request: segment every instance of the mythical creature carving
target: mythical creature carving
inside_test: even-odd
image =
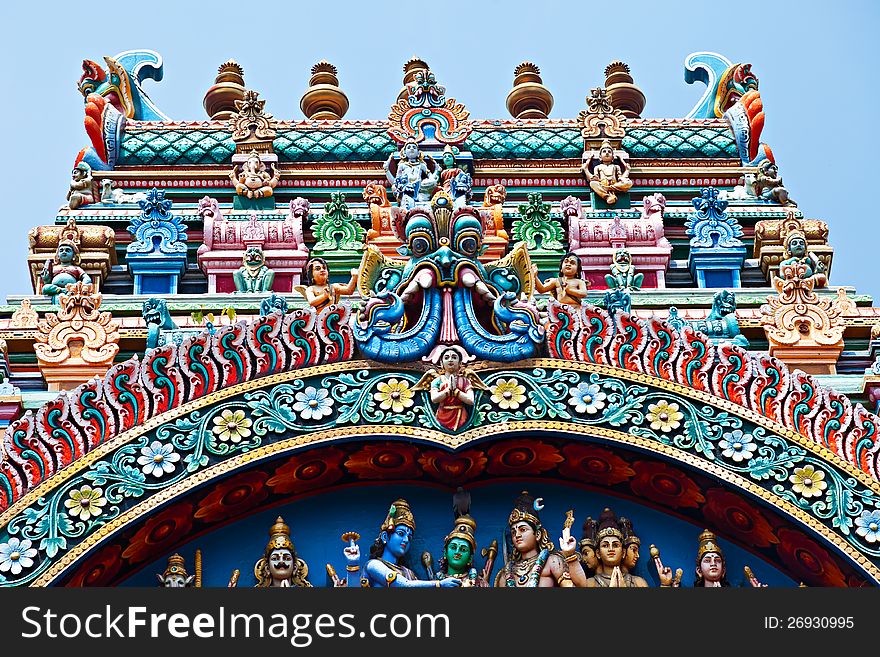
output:
[[[503,205],[506,199],[507,191],[503,184],[487,186],[480,211],[485,224],[484,242],[487,248],[480,258],[481,262],[487,262],[501,258],[506,252],[510,237],[504,227]]]
[[[93,93],[105,99],[121,114],[127,118],[138,121],[170,121],[168,117],[157,108],[140,85],[148,78],[158,82],[163,78],[163,63],[160,54],[150,50],[129,50],[111,57],[104,56],[107,70],[92,60],[83,60],[82,67],[83,71],[77,86],[84,99]]]
[[[606,285],[611,289],[623,290],[628,292],[632,291],[636,291],[640,289],[645,275],[641,273],[636,273],[632,260],[632,256],[627,249],[618,249],[615,253],[610,266],[611,273],[605,276]]]
[[[371,227],[366,234],[367,243],[379,249],[383,255],[394,256],[399,255],[398,249],[403,245],[392,226],[400,213],[400,209],[396,206],[392,206],[388,200],[386,186],[381,183],[374,182],[367,184],[363,191],[363,198],[368,204],[371,217]]]
[[[162,331],[170,331],[179,329],[168,310],[166,301],[163,298],[151,297],[144,302],[142,306],[142,317],[147,327],[148,332],[146,345],[148,349],[159,346],[159,336]]]
[[[460,344],[469,354],[488,360],[510,362],[535,355],[544,335],[536,309],[527,301],[532,295],[531,265],[525,245],[520,246],[501,260],[484,265],[477,259],[483,251],[484,221],[476,208],[463,208],[453,211],[450,198],[440,191],[434,199],[431,208],[414,208],[394,227],[404,245],[401,249],[408,261],[385,258],[376,248],[368,247],[361,265],[358,288],[365,301],[359,311],[355,328],[356,338],[364,355],[382,362],[412,361],[426,356],[442,345]]]
[[[233,275],[236,291],[246,293],[258,293],[271,291],[275,273],[266,264],[264,254],[260,246],[248,246],[242,258],[242,265]]]
[[[101,189],[100,200],[102,204],[137,204],[141,201],[146,200],[147,196],[145,192],[136,192],[132,194],[125,194],[122,189],[113,187],[113,180],[107,178],[101,180]]]
[[[180,555],[175,553],[169,557],[165,571],[161,574],[155,575],[163,588],[181,588],[193,586],[196,579],[196,574],[190,575],[186,570],[184,558]]]
[[[273,293],[261,301],[260,308],[260,316],[264,317],[274,312],[279,312],[285,315],[288,311],[288,302],[286,297]]]
[[[746,337],[741,333],[736,314],[736,297],[734,293],[728,290],[720,290],[714,294],[712,308],[709,314],[705,319],[695,320],[685,320],[680,317],[676,307],[670,307],[667,323],[679,331],[689,324],[693,329],[708,336],[713,343],[729,342],[735,345],[747,348],[750,344]]]
[[[34,350],[50,391],[70,389],[96,375],[103,375],[111,365],[119,349],[119,324],[109,312],[100,312],[101,294],[95,292],[91,284],[79,282],[67,286],[66,291],[59,296],[59,313],[48,313],[39,323],[34,338]]]

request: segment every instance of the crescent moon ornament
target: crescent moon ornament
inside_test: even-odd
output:
[[[545,507],[544,503],[543,498],[540,497],[535,499],[533,503],[533,507],[535,511],[540,511]]]

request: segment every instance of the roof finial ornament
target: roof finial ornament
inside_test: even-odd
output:
[[[336,67],[325,59],[312,66],[309,87],[302,96],[300,106],[306,117],[312,120],[337,120],[343,117],[349,108],[349,102],[347,97],[340,87],[337,75],[338,71]]]
[[[238,63],[231,59],[220,65],[213,87],[209,88],[204,97],[203,106],[212,120],[220,121],[230,119],[236,112],[235,101],[243,100],[245,91],[243,69]]]
[[[397,100],[404,100],[410,95],[409,85],[415,81],[417,71],[427,71],[430,67],[424,60],[416,56],[414,56],[404,64],[403,69],[404,74],[403,81],[403,86],[397,96]]]
[[[514,69],[514,85],[507,97],[506,103],[508,110],[515,119],[540,119],[547,118],[553,106],[553,97],[549,90],[543,85],[539,67],[532,62],[524,61]]]
[[[633,78],[630,74],[630,66],[619,60],[615,60],[608,65],[605,70],[605,87],[610,103],[615,109],[620,110],[626,118],[639,118],[646,104],[646,97],[639,87],[634,84]]]

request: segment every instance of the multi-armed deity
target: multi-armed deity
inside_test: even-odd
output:
[[[438,563],[439,568],[436,574],[437,579],[455,578],[461,581],[463,587],[489,587],[489,578],[497,552],[497,541],[493,541],[489,548],[484,549],[482,553],[486,560],[484,567],[479,573],[474,565],[477,546],[475,533],[477,525],[470,513],[471,498],[469,493],[459,488],[453,498],[453,509],[455,517],[453,530],[444,538],[443,554]],[[422,562],[430,565],[431,559],[429,553],[424,553]]]
[[[784,244],[786,258],[780,264],[780,270],[785,266],[798,265],[797,270],[801,278],[813,279],[813,288],[821,288],[827,285],[826,267],[815,254],[809,248],[806,236],[803,231],[796,229],[789,231],[785,239]]]
[[[417,203],[429,203],[439,183],[440,174],[439,169],[431,156],[425,156],[421,151],[417,142],[408,140],[401,149],[399,155],[399,160],[395,160],[394,155],[390,156],[383,166],[388,180],[401,208],[408,210],[415,207]]]
[[[574,522],[573,512],[569,511],[563,525],[559,551],[555,550],[553,542],[546,528],[541,523],[539,512],[543,507],[542,498],[533,498],[524,490],[517,499],[508,520],[512,552],[495,579],[495,586],[524,588],[537,587],[587,587],[587,577],[581,565],[577,540],[571,535],[570,530]]]
[[[267,166],[256,151],[251,151],[242,165],[235,165],[229,175],[237,194],[251,199],[268,197],[272,196],[279,181],[281,173],[277,166]]]

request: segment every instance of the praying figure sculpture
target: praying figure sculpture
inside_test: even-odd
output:
[[[58,245],[55,257],[51,259],[47,259],[39,276],[42,283],[42,294],[52,298],[53,303],[57,303],[58,295],[66,291],[67,285],[79,282],[86,284],[91,284],[91,279],[84,269],[79,266],[79,249],[73,241],[63,240]]]
[[[347,284],[335,283],[329,283],[330,271],[326,261],[321,258],[311,258],[307,264],[304,273],[306,286],[298,285],[294,287],[295,291],[305,298],[311,307],[317,312],[330,305],[338,303],[342,294],[353,294],[356,287],[358,278],[358,270],[351,269],[351,278]]]
[[[308,566],[302,559],[297,557],[295,547],[290,536],[290,530],[280,515],[270,530],[270,539],[265,549],[263,557],[258,560],[254,567],[254,574],[257,580],[256,587],[311,587],[312,585],[308,580]]]
[[[606,508],[600,516],[596,535],[598,563],[595,573],[587,582],[587,586],[601,588],[648,587],[646,580],[631,573],[639,558],[638,551],[639,542],[632,532],[631,525],[622,517],[619,522],[613,511]]]
[[[589,182],[590,188],[610,206],[614,206],[617,202],[619,193],[627,192],[633,184],[629,176],[629,167],[623,159],[615,156],[614,150],[610,142],[606,140],[601,143],[598,153],[593,150],[585,159],[582,168]]]
[[[532,267],[535,289],[541,293],[550,292],[555,299],[560,303],[569,305],[580,306],[586,296],[589,285],[581,276],[581,263],[577,255],[573,253],[568,253],[561,258],[558,276],[543,282],[537,277],[538,269],[536,265]]]
[[[439,369],[430,369],[411,390],[428,391],[431,402],[437,406],[435,416],[439,424],[451,431],[456,431],[463,427],[467,422],[475,402],[475,389],[489,390],[474,372],[463,365],[468,355],[460,346],[448,346],[439,352]]]

